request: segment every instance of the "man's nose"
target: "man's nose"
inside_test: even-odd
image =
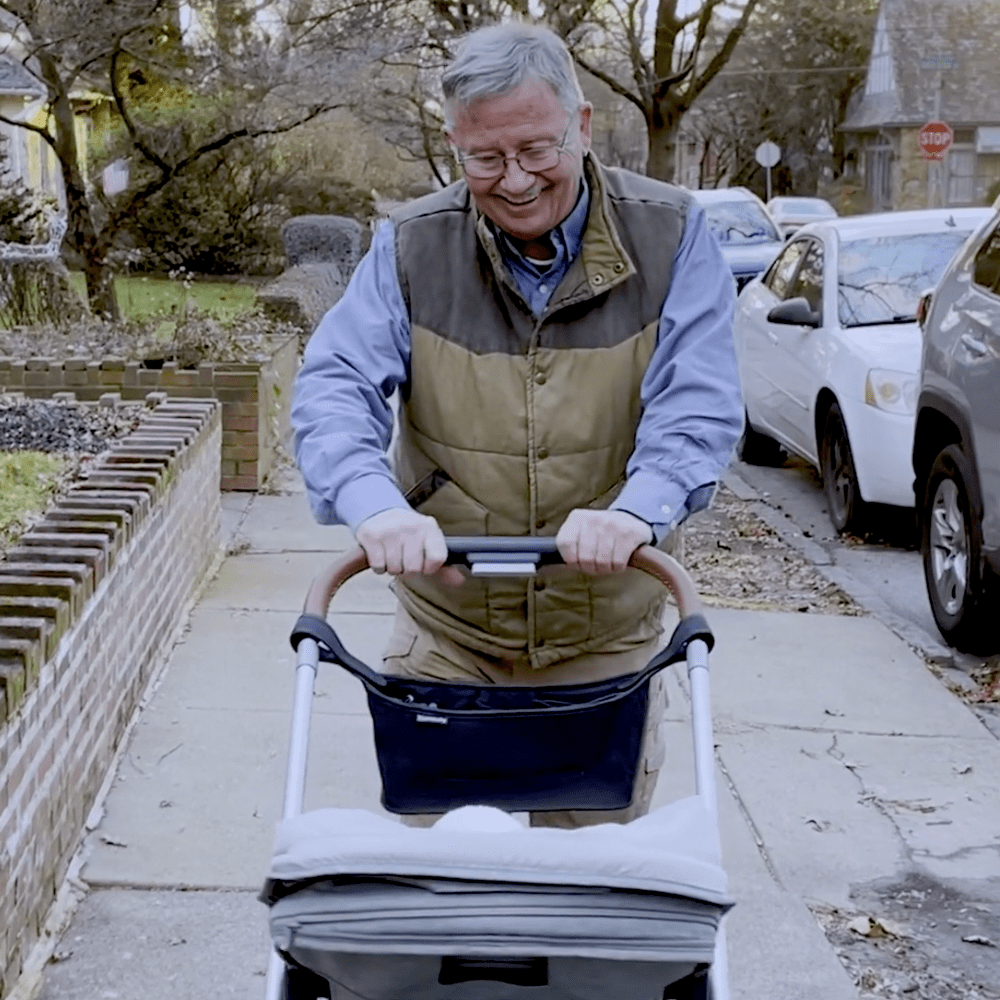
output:
[[[504,171],[499,180],[504,190],[514,193],[525,192],[535,183],[535,175],[523,169],[516,158],[511,157],[506,160]]]

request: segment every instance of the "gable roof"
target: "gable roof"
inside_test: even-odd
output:
[[[0,93],[7,94],[20,94],[39,95],[45,93],[45,88],[37,78],[18,61],[6,55],[0,54]]]
[[[936,116],[954,126],[1000,124],[1000,59],[997,54],[1000,36],[1000,0],[882,0],[864,94],[842,127],[850,132],[885,126],[920,126]],[[940,105],[936,102],[940,75]]]

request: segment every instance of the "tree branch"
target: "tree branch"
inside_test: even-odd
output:
[[[33,124],[29,122],[18,121],[10,118],[0,113],[0,122],[26,130],[42,137],[51,147],[55,148],[55,138],[44,128]]]
[[[646,111],[643,100],[607,73],[592,64],[581,56],[574,53],[574,60],[585,70],[597,79],[604,83],[615,93],[632,103],[645,115]]]

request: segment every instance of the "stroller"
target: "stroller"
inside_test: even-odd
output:
[[[642,547],[630,563],[665,583],[676,599],[681,619],[668,644],[638,673],[587,684],[552,687],[503,687],[438,683],[383,675],[350,655],[326,619],[329,603],[345,581],[368,567],[363,550],[355,550],[316,578],[291,636],[298,662],[283,817],[262,898],[269,906],[272,949],[267,975],[266,1000],[684,1000],[729,1000],[723,915],[731,906],[719,852],[707,659],[713,640],[689,576],[674,559],[654,548]],[[382,804],[391,813],[444,813],[431,829],[413,828],[357,808],[302,811],[313,687],[319,661],[337,663],[366,687],[383,787]],[[660,669],[686,658],[691,694],[696,796],[673,802],[625,825],[605,824],[577,829],[526,828],[510,813],[551,809],[622,809],[631,803],[650,680]],[[449,563],[464,563],[474,575],[531,575],[542,565],[561,561],[553,538],[448,538]]]

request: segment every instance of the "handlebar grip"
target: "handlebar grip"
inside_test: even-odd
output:
[[[469,556],[483,556],[483,561],[508,567],[519,566],[518,574],[529,573],[538,565],[563,563],[552,537],[508,537],[504,536],[474,537],[455,536],[446,539],[449,551],[448,563],[473,563]],[[628,565],[654,577],[666,586],[675,598],[681,619],[701,612],[702,605],[690,575],[673,557],[649,545],[643,545],[633,553]],[[336,593],[347,580],[368,568],[368,561],[364,550],[359,546],[321,572],[312,583],[305,602],[304,612],[326,619],[331,601]]]

